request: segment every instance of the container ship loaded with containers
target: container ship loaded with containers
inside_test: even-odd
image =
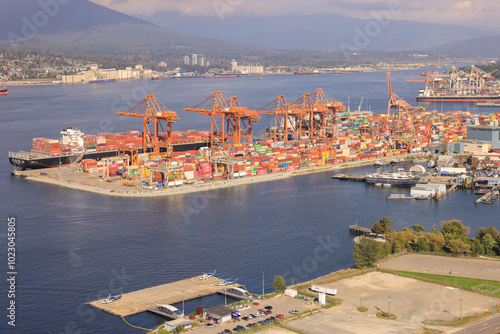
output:
[[[467,72],[462,71],[453,66],[450,74],[440,74],[429,71],[426,75],[426,85],[425,89],[421,89],[417,97],[417,101],[422,102],[489,102],[500,101],[500,85],[497,81],[493,81],[493,76],[479,69],[474,66]]]

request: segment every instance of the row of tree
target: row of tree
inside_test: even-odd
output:
[[[380,221],[374,224],[371,232],[384,235],[385,239],[378,239],[367,237],[362,237],[360,241],[353,249],[353,257],[357,268],[372,267],[380,259],[392,254],[405,250],[439,252],[446,252],[458,255],[468,254],[477,256],[479,255],[500,256],[500,233],[494,226],[482,227],[476,232],[475,238],[469,238],[470,228],[465,226],[458,220],[440,221],[441,231],[437,230],[434,224],[430,232],[424,232],[424,226],[416,224],[398,231],[391,231],[391,220],[387,217],[383,217]]]

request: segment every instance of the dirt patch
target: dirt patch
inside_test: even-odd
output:
[[[382,269],[406,271],[442,275],[491,280],[500,281],[500,261],[495,260],[477,259],[473,258],[469,259],[430,255],[414,254],[407,254],[392,259],[377,266]]]
[[[452,320],[460,315],[460,299],[462,299],[462,315],[485,312],[493,303],[493,298],[457,289],[398,276],[379,272],[372,272],[365,275],[355,277],[324,285],[338,289],[337,297],[343,300],[342,305],[329,309],[305,318],[287,323],[289,327],[309,333],[321,334],[325,333],[416,333],[426,327],[421,323],[426,320],[439,319],[445,319]],[[377,312],[389,312],[389,296],[390,298],[390,313],[395,314],[398,319],[390,321],[375,317]],[[356,309],[361,305],[369,310],[367,312],[361,313]]]

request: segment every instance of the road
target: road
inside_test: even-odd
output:
[[[496,316],[485,321],[480,322],[469,326],[464,328],[448,333],[450,334],[464,334],[462,333],[471,334],[496,334],[500,333],[500,314]]]

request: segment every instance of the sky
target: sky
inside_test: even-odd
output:
[[[391,19],[409,20],[422,22],[445,23],[464,25],[490,26],[500,28],[500,2],[493,0],[476,0],[464,1],[442,0],[297,0],[90,0],[96,3],[130,15],[150,15],[156,12],[175,10],[190,15],[217,16],[221,18],[239,14],[250,15],[262,15],[271,16],[283,14],[312,14],[330,12],[357,18],[370,19],[377,15],[389,14]]]

